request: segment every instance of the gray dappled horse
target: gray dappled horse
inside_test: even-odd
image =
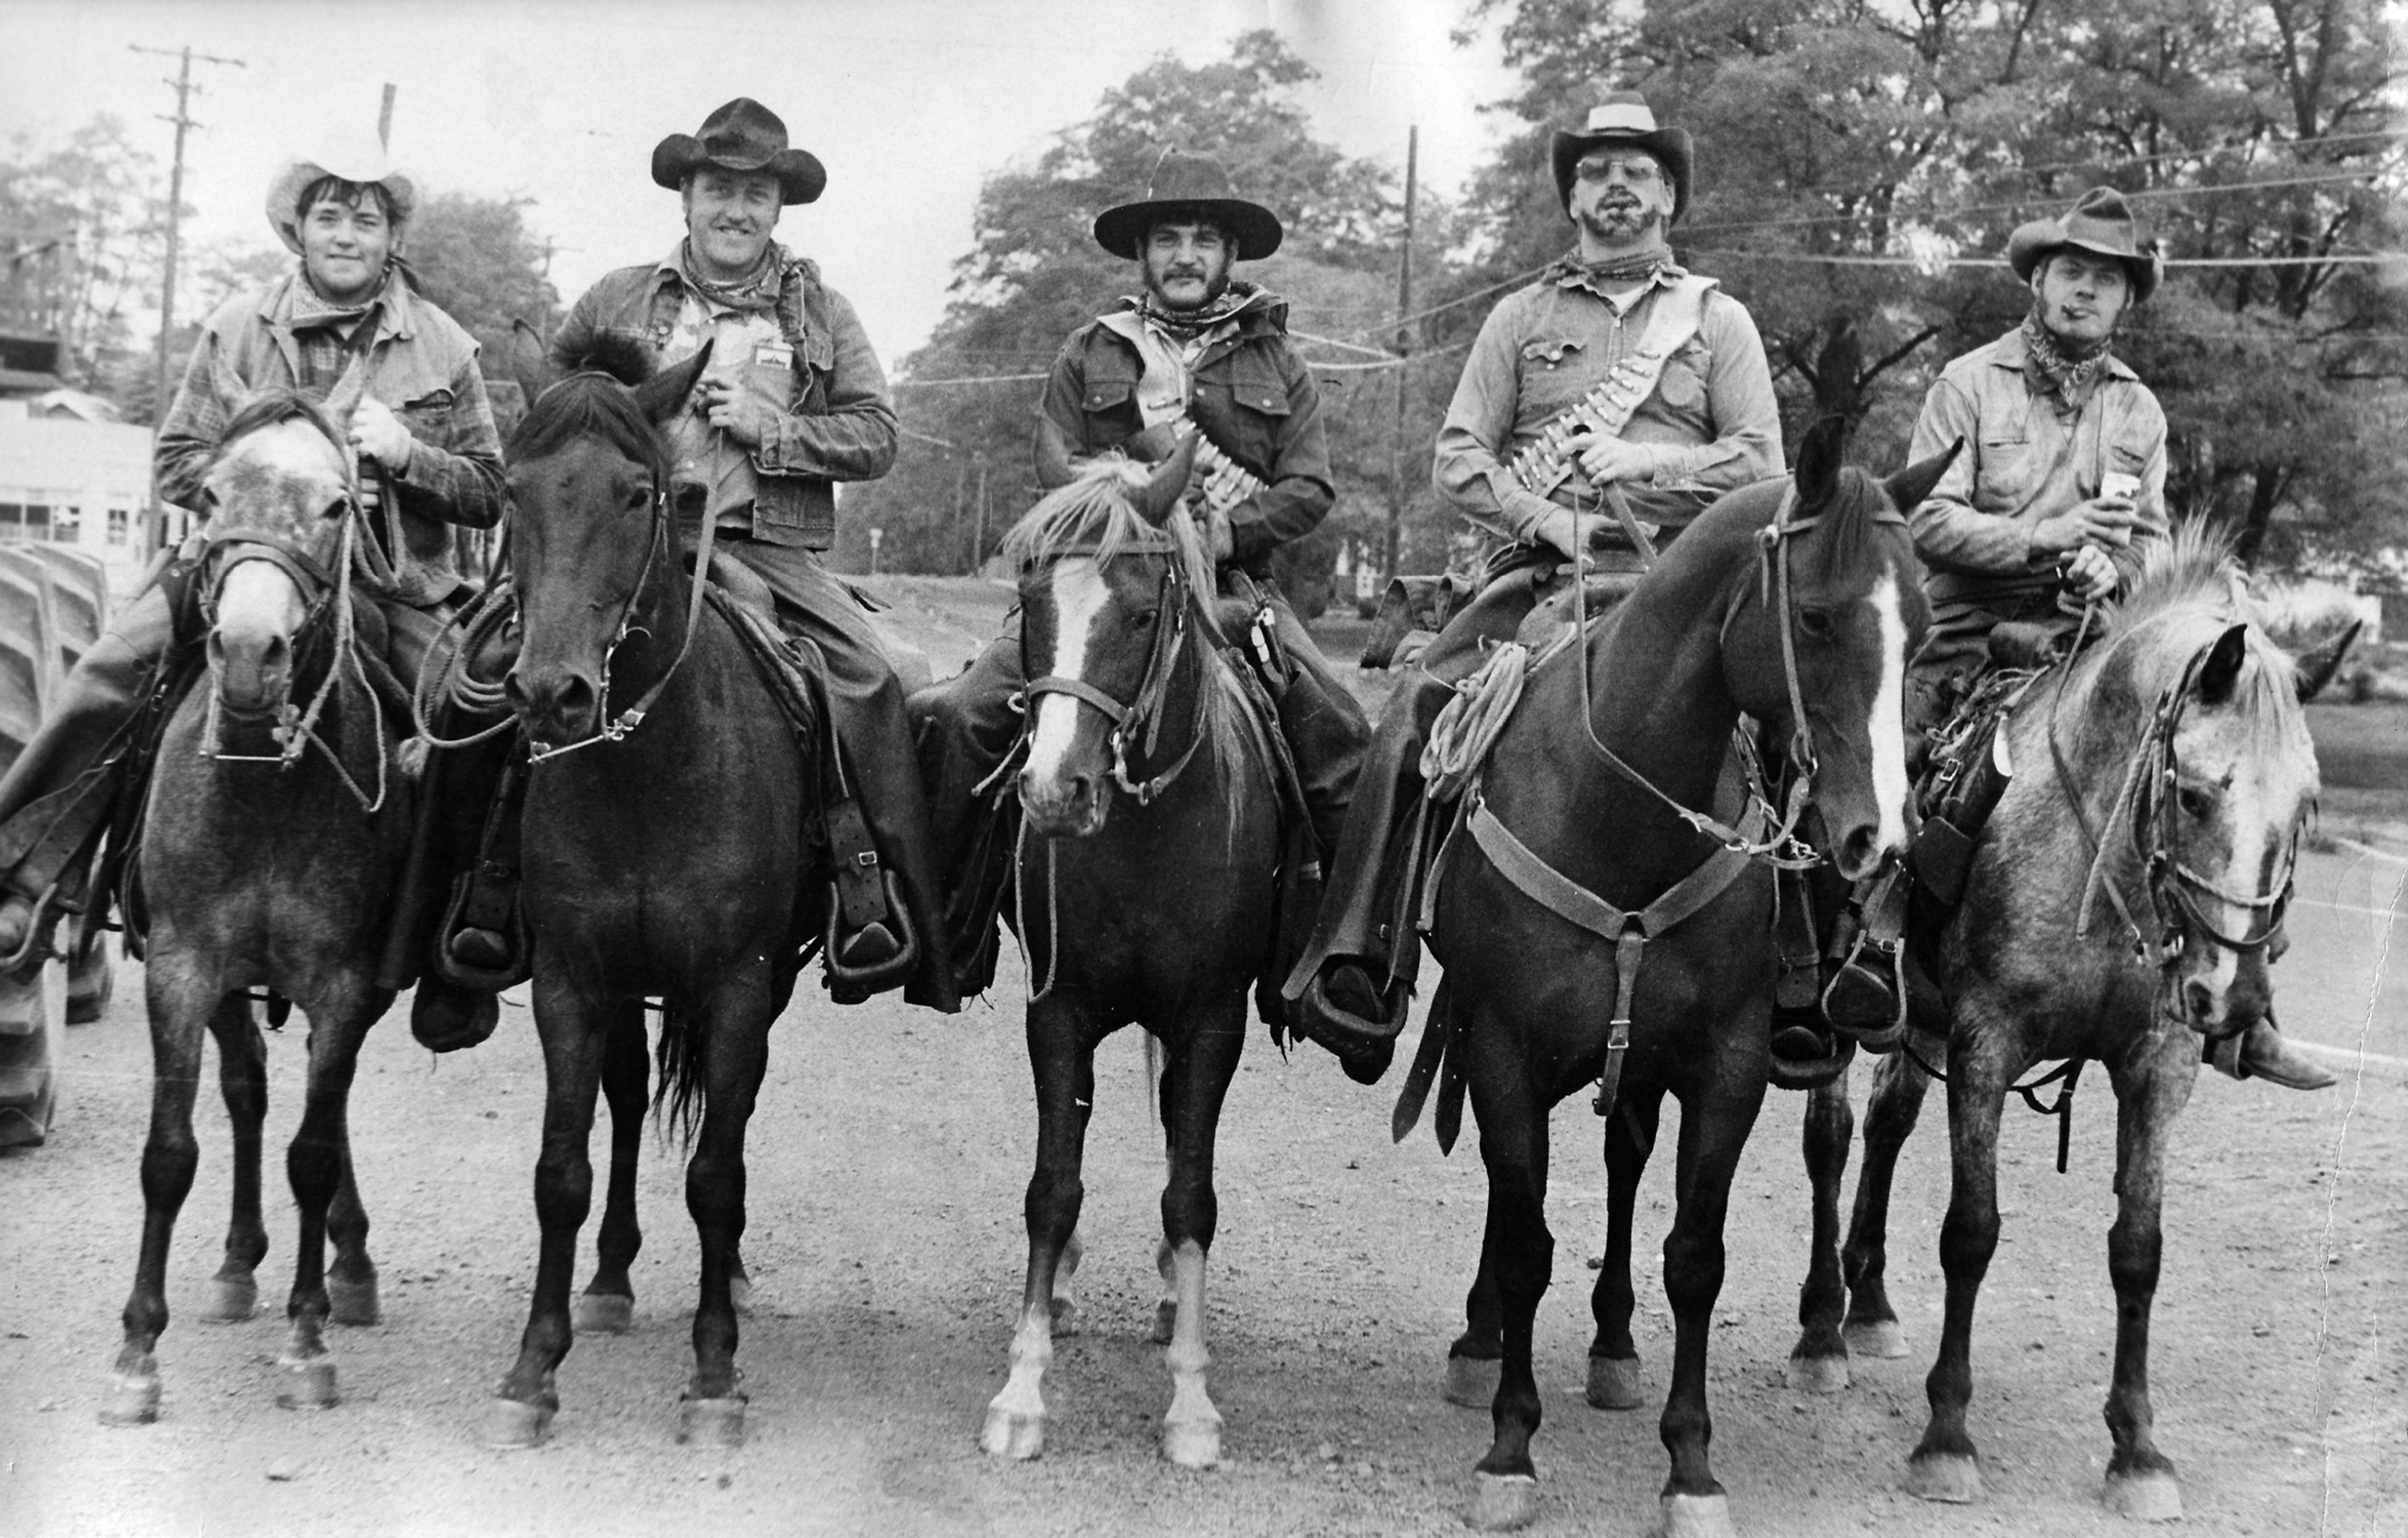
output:
[[[1245,1041],[1246,990],[1270,961],[1282,798],[1268,726],[1218,644],[1212,568],[1178,498],[1195,452],[1192,438],[1149,478],[1143,467],[1108,457],[1039,503],[1011,532],[1004,549],[1018,561],[1028,724],[1019,789],[1025,831],[1016,855],[1019,900],[1012,911],[1032,970],[1026,1031],[1039,1112],[1039,1154],[1025,1202],[1030,1253],[1008,1382],[988,1408],[982,1443],[992,1456],[1030,1459],[1045,1445],[1044,1373],[1053,1361],[1058,1287],[1075,1262],[1083,1141],[1094,1096],[1094,1052],[1103,1037],[1134,1021],[1161,1042],[1160,1113],[1168,1155],[1159,1266],[1169,1293],[1156,1317],[1174,1387],[1161,1431],[1164,1456],[1188,1468],[1218,1462],[1221,1417],[1206,1391],[1205,1276],[1218,1213],[1211,1177],[1217,1118]]]
[[[1592,1300],[1598,1327],[1588,1363],[1590,1401],[1621,1408],[1638,1402],[1628,1258],[1633,1200],[1668,1091],[1682,1101],[1677,1213],[1664,1246],[1664,1284],[1675,1322],[1674,1360],[1659,1433],[1671,1457],[1662,1520],[1676,1534],[1728,1532],[1727,1501],[1710,1466],[1706,1370],[1712,1311],[1724,1276],[1723,1230],[1733,1172],[1767,1088],[1773,963],[1773,871],[1696,825],[1696,815],[1733,816],[1726,758],[1742,712],[1774,726],[1808,776],[1828,855],[1849,880],[1902,853],[1911,829],[1903,741],[1903,668],[1927,618],[1904,518],[1946,467],[1943,455],[1881,481],[1842,465],[1836,423],[1807,435],[1795,474],[1724,496],[1667,548],[1630,596],[1585,636],[1541,655],[1466,804],[1467,820],[1434,865],[1431,943],[1447,974],[1398,1115],[1402,1135],[1442,1054],[1454,1105],[1468,1086],[1490,1186],[1485,1230],[1464,1336],[1450,1349],[1450,1391],[1496,1362],[1492,1446],[1477,1466],[1470,1519],[1483,1529],[1519,1527],[1536,1512],[1536,1474],[1529,1449],[1541,1412],[1531,1359],[1533,1318],[1550,1277],[1554,1240],[1545,1224],[1549,1111],[1569,1095],[1598,1085],[1612,1233]]]
[[[320,408],[284,390],[256,395],[231,417],[208,474],[208,554],[199,575],[208,671],[177,704],[157,751],[137,858],[140,905],[147,913],[146,988],[155,1065],[151,1118],[141,1166],[146,1224],[112,1390],[101,1418],[121,1425],[155,1419],[161,1385],[153,1349],[168,1320],[165,1273],[174,1224],[198,1162],[192,1123],[206,1030],[216,1039],[235,1147],[234,1215],[204,1318],[241,1320],[255,1308],[253,1272],[268,1247],[260,1214],[261,1127],[266,1101],[265,1048],[244,991],[267,988],[304,1010],[310,1025],[306,1106],[286,1163],[301,1222],[282,1363],[292,1374],[285,1402],[317,1408],[336,1402],[335,1366],[322,1338],[324,1322],[376,1323],[380,1304],[348,1141],[347,1100],[362,1040],[394,998],[373,981],[388,906],[411,824],[388,734],[355,637],[351,570],[376,558],[344,427],[365,378],[356,362]],[[323,1256],[330,1236],[337,1251],[330,1275]],[[229,379],[222,398],[242,398]]]
[[[1968,1426],[1973,1306],[2000,1231],[1995,1172],[2000,1115],[2009,1086],[2036,1063],[2072,1058],[2101,1063],[2117,1098],[2116,1217],[2108,1233],[2108,1264],[2116,1301],[2116,1344],[2105,1416],[2113,1440],[2102,1499],[2122,1515],[2162,1520],[2182,1514],[2172,1464],[2157,1447],[2145,1370],[2169,1138],[2200,1070],[2202,1039],[2230,1042],[2267,1013],[2299,839],[2319,787],[2294,663],[2256,625],[2224,543],[2193,524],[2153,551],[2127,597],[2099,611],[2099,641],[2036,684],[2001,726],[2014,775],[1989,823],[1959,907],[1923,962],[1938,991],[1914,990],[1912,1048],[1879,1064],[1865,1117],[1865,1160],[1843,1252],[1822,1219],[1801,1306],[1797,1373],[1823,1389],[1845,1386],[1847,1352],[1895,1358],[1907,1350],[1885,1286],[1887,1214],[1898,1157],[1930,1081],[1917,1062],[1945,1065],[1953,1186],[1940,1242],[1947,1297],[1942,1343],[1927,1384],[1931,1417],[1908,1468],[1907,1488],[1931,1501],[1970,1502],[1984,1488]],[[1851,1128],[1844,1079],[1813,1094],[1806,1143],[1818,1212],[1834,1212]]]

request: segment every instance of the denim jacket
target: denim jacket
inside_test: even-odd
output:
[[[893,465],[898,439],[897,424],[882,367],[850,303],[821,281],[815,263],[781,252],[781,282],[777,309],[781,331],[793,349],[797,375],[796,404],[752,457],[760,478],[752,535],[762,542],[826,550],[835,542],[835,482],[877,480]],[[550,356],[562,367],[576,364],[602,333],[638,341],[656,369],[681,360],[663,355],[686,293],[674,250],[661,262],[624,267],[606,275],[580,298],[553,338]]]

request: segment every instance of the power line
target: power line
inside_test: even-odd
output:
[[[1909,256],[1842,254],[1751,251],[1742,248],[1700,248],[1697,254],[1779,264],[1846,266],[1936,268],[2004,268],[2008,264],[2000,257],[1954,257],[1925,259]],[[2408,262],[2408,252],[2373,252],[2370,253],[2339,253],[2324,256],[2169,258],[2162,264],[2169,268],[2244,268],[2307,266],[2374,266]]]
[[[1805,226],[1878,219],[1905,223],[1924,223],[2018,210],[2054,204],[2057,198],[2033,197],[2006,202],[1956,208],[1823,214],[1692,226],[1683,234],[1691,237],[1702,234]],[[2385,167],[2303,177],[2140,190],[2119,194],[2128,201],[2134,201],[2271,190],[2359,181],[2386,173]],[[1880,189],[1863,188],[1852,193],[1835,193],[1819,195],[1870,195]]]

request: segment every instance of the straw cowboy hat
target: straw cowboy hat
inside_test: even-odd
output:
[[[2018,226],[2008,238],[2007,261],[2018,279],[2028,283],[2042,259],[2055,251],[2069,247],[2119,259],[2130,277],[2134,304],[2144,302],[2157,287],[2164,270],[2157,242],[2144,236],[2122,194],[2110,187],[2090,189],[2062,218],[2035,220]]]
[[[1579,159],[1592,149],[1608,144],[1634,144],[1663,164],[1672,181],[1674,200],[1669,223],[1677,223],[1689,205],[1693,173],[1693,144],[1685,129],[1659,127],[1644,97],[1634,92],[1615,92],[1591,109],[1582,130],[1556,130],[1552,142],[1552,167],[1561,204],[1569,210],[1571,187]]]
[[[1156,165],[1146,197],[1106,209],[1094,222],[1094,237],[1110,254],[1135,260],[1152,227],[1164,223],[1195,220],[1211,223],[1227,234],[1235,247],[1234,261],[1268,257],[1279,248],[1284,234],[1280,221],[1267,208],[1234,196],[1226,168],[1214,158],[1167,149]]]
[[[655,146],[650,165],[655,184],[675,191],[689,174],[706,165],[733,172],[768,172],[778,180],[785,206],[814,202],[824,190],[827,177],[821,162],[809,152],[790,147],[783,121],[755,100],[739,97],[719,108],[705,120],[697,135],[671,134]]]
[[[320,149],[315,154],[288,163],[272,180],[265,206],[267,218],[283,244],[295,254],[301,254],[299,198],[316,182],[330,176],[358,184],[380,185],[388,201],[391,223],[406,224],[415,208],[416,191],[413,179],[389,166],[384,148],[370,135],[340,138]]]

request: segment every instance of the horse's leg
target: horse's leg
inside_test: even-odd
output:
[[[2022,1062],[2008,1062],[1993,1042],[2008,1032],[1999,1026],[1964,1021],[1952,1046],[1947,1075],[1952,1171],[1950,1200],[1942,1225],[1940,1250],[1946,1283],[1942,1343],[1926,1385],[1931,1417],[1911,1459],[1903,1488],[1927,1500],[1963,1503],[1979,1499],[1984,1490],[1976,1453],[1965,1423],[1972,1388],[1970,1355],[1972,1322],[1978,1293],[1998,1242],[2000,1220],[1996,1196],[1997,1146],[2004,1093]]]
[[[545,1056],[547,1089],[542,1135],[534,1185],[541,1241],[529,1313],[519,1354],[489,1406],[482,1438],[490,1446],[530,1447],[540,1444],[558,1407],[555,1372],[574,1341],[568,1302],[579,1231],[589,1210],[593,1174],[588,1144],[611,1014],[609,1002],[583,995],[563,979],[538,939],[534,999],[538,1030]]]
[[[1842,1259],[1850,1300],[1842,1334],[1847,1350],[1859,1358],[1897,1358],[1909,1349],[1885,1287],[1886,1233],[1890,1200],[1899,1154],[1916,1124],[1931,1078],[1902,1051],[1877,1059],[1863,1124],[1864,1157]],[[1908,1042],[1929,1056],[1945,1047],[1938,1040],[1917,1036]]]
[[[1493,1445],[1476,1466],[1470,1525],[1498,1531],[1527,1524],[1535,1513],[1537,1478],[1529,1445],[1543,1417],[1532,1363],[1534,1319],[1551,1278],[1553,1237],[1545,1222],[1548,1140],[1543,1099],[1523,1064],[1499,1052],[1473,1065],[1473,1102],[1489,1187],[1481,1278],[1491,1283],[1499,1313],[1501,1351],[1498,1386],[1492,1406]],[[1469,1028],[1495,1034],[1498,1023],[1475,1018]]]
[[[1629,1329],[1636,1305],[1631,1269],[1631,1233],[1637,1190],[1657,1134],[1663,1091],[1656,1086],[1625,1087],[1607,1128],[1604,1157],[1609,1182],[1608,1240],[1591,1301],[1597,1330],[1589,1352],[1585,1400],[1598,1409],[1634,1409],[1643,1401],[1639,1355]]]
[[[335,1252],[327,1275],[331,1323],[352,1327],[373,1326],[381,1322],[378,1272],[366,1246],[371,1225],[358,1190],[353,1158],[346,1138],[341,1162],[340,1176],[327,1216],[327,1232]]]
[[[1081,1229],[1075,1228],[1058,1255],[1051,1300],[1054,1336],[1058,1339],[1077,1335],[1081,1328],[1078,1308],[1070,1286],[1084,1255]],[[1167,1341],[1168,1335],[1162,1332],[1157,1319],[1157,1344]]]
[[[2183,1515],[2172,1462],[2157,1449],[2147,1380],[2147,1352],[2151,1313],[2161,1260],[2160,1213],[2167,1147],[2173,1123],[2190,1097],[2200,1066],[2187,1029],[2153,1025],[2157,1038],[2132,1059],[2111,1071],[2118,1099],[2117,1216],[2109,1233],[2109,1268],[2118,1307],[2113,1385],[2103,1412],[2114,1447],[2101,1496],[2106,1505],[2122,1516],[2149,1520],[2173,1520]]]
[[[366,981],[343,979],[329,989],[328,996],[308,1001],[310,1025],[306,1098],[302,1119],[287,1153],[287,1172],[299,1217],[294,1279],[287,1309],[290,1329],[279,1361],[289,1373],[288,1386],[279,1399],[288,1408],[324,1409],[338,1403],[335,1365],[324,1344],[323,1329],[332,1308],[324,1268],[329,1212],[349,1163],[347,1103],[362,1041],[385,1002]]]
[[[165,1269],[175,1221],[194,1180],[198,1157],[192,1121],[202,1058],[202,1027],[223,992],[210,982],[193,978],[182,957],[170,958],[154,951],[146,980],[154,1071],[150,1126],[141,1162],[145,1218],[135,1282],[122,1314],[124,1338],[100,1419],[111,1425],[147,1424],[157,1419],[161,1387],[154,1350],[169,1318],[165,1296]]]
[[[641,1140],[650,1084],[643,1002],[632,998],[613,1004],[600,1086],[610,1115],[610,1161],[604,1213],[597,1234],[597,1265],[588,1286],[575,1301],[573,1323],[576,1331],[624,1332],[633,1326],[633,1294],[629,1270],[642,1244],[636,1196]]]
[[[262,1215],[263,1127],[267,1100],[266,1045],[243,995],[233,992],[222,999],[208,1019],[208,1030],[219,1047],[221,1086],[232,1130],[233,1198],[223,1261],[213,1278],[199,1317],[209,1322],[238,1322],[250,1319],[257,1311],[256,1270],[270,1247]]]
[[[1670,1386],[1658,1433],[1670,1457],[1670,1473],[1661,1494],[1663,1531],[1684,1537],[1731,1533],[1726,1493],[1712,1473],[1709,1457],[1712,1425],[1707,1397],[1707,1368],[1713,1311],[1726,1272],[1725,1225],[1735,1170],[1763,1100],[1764,1083],[1758,1076],[1746,1088],[1725,1091],[1710,1086],[1694,1100],[1684,1100],[1678,1154],[1676,1213],[1664,1247],[1664,1285],[1674,1320],[1675,1340]],[[1746,1028],[1760,1033],[1762,1015]]]
[[[702,1033],[688,1048],[699,1055],[705,1099],[701,1126],[687,1171],[686,1199],[700,1242],[700,1287],[693,1327],[695,1371],[681,1401],[678,1440],[734,1447],[742,1442],[745,1401],[735,1359],[739,1332],[732,1292],[732,1267],[745,1225],[745,1135],[766,1070],[773,1005],[766,966],[738,971],[714,990],[688,1028]]]
[[[1083,1013],[1060,990],[1028,1004],[1026,1032],[1036,1092],[1039,1125],[1037,1160],[1024,1202],[1029,1251],[1020,1318],[1010,1346],[1009,1381],[988,1405],[981,1444],[990,1456],[1025,1459],[1043,1450],[1046,1416],[1041,1383],[1054,1356],[1053,1301],[1058,1259],[1076,1230],[1083,1192],[1081,1172],[1084,1137],[1094,1097],[1094,1046]]]
[[[1855,1125],[1846,1074],[1809,1091],[1801,1138],[1803,1156],[1812,1191],[1812,1228],[1809,1272],[1799,1293],[1799,1315],[1801,1330],[1786,1366],[1787,1385],[1795,1390],[1828,1394],[1844,1389],[1849,1384],[1848,1351],[1841,1331],[1846,1299],[1841,1265],[1838,1205]]]
[[[1472,1409],[1489,1408],[1495,1400],[1501,1373],[1502,1344],[1502,1308],[1490,1268],[1489,1253],[1484,1235],[1473,1279],[1465,1298],[1466,1330],[1449,1346],[1442,1396],[1450,1402]]]
[[[1211,1177],[1217,1123],[1244,1043],[1244,997],[1238,994],[1197,1013],[1185,1023],[1184,1039],[1170,1055],[1162,1085],[1170,1165],[1161,1204],[1166,1244],[1170,1252],[1177,1315],[1166,1355],[1173,1384],[1173,1400],[1164,1419],[1161,1446],[1166,1459],[1184,1468],[1207,1468],[1219,1463],[1221,1416],[1209,1397],[1204,1375],[1211,1359],[1204,1329],[1206,1260],[1217,1226],[1217,1203]]]

